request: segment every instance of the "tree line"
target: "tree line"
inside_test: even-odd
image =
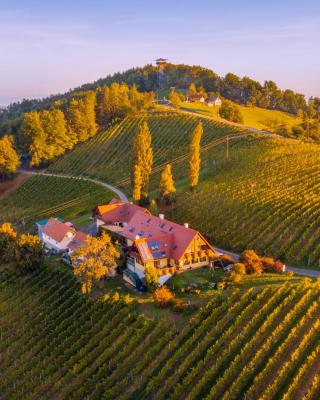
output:
[[[133,142],[132,184],[132,197],[134,201],[143,205],[149,204],[149,191],[150,177],[152,173],[153,161],[153,157],[152,138],[150,130],[146,121],[141,124]],[[190,136],[189,145],[189,160],[188,164],[189,170],[189,186],[192,191],[198,185],[201,165],[201,141],[203,133],[203,124],[199,122]],[[167,163],[162,171],[159,184],[160,194],[161,199],[169,204],[173,201],[176,190],[172,171],[171,164]]]
[[[207,93],[212,92],[218,92],[225,98],[241,104],[250,104],[265,108],[276,109],[296,114],[299,110],[305,110],[309,104],[306,100],[303,94],[297,93],[290,89],[282,90],[278,87],[276,83],[270,80],[266,80],[263,84],[246,76],[241,78],[232,73],[227,73],[223,78],[212,70],[198,66],[192,66],[181,64],[176,65],[168,63],[164,67],[164,71],[161,80],[161,87],[165,89],[172,87],[179,89],[186,89],[193,83],[198,87],[202,87]],[[132,68],[124,72],[114,74],[98,80],[92,83],[85,84],[67,93],[48,97],[40,100],[31,100],[27,99],[10,105],[6,109],[0,110],[0,127],[9,123],[20,117],[24,112],[37,111],[48,108],[56,101],[64,101],[71,98],[78,92],[91,90],[96,91],[99,87],[108,86],[116,82],[120,84],[124,82],[129,86],[136,85],[139,91],[143,92],[156,91],[158,88],[158,70],[156,66],[150,65],[145,66],[137,68]],[[320,98],[310,98],[314,103],[314,108],[319,117],[319,112]]]
[[[96,135],[99,129],[103,129],[112,121],[118,118],[122,118],[129,113],[139,113],[152,105],[154,96],[152,92],[140,93],[134,84],[131,88],[125,83],[114,83],[109,86],[103,86],[95,90],[79,91],[69,98],[64,100],[56,100],[46,109],[35,111],[26,112],[8,128],[6,134],[0,141],[0,171],[1,177],[15,171],[20,163],[15,160],[19,160],[18,153],[32,166],[40,166],[72,149],[77,144],[85,141]]]

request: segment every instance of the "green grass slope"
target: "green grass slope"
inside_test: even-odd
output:
[[[276,110],[270,110],[258,107],[247,107],[238,105],[243,117],[243,125],[261,130],[264,130],[272,132],[276,131],[279,126],[284,125],[288,128],[292,128],[292,126],[300,123],[301,122],[298,118],[291,114]],[[217,119],[217,120],[226,121],[219,116],[219,107],[208,107],[206,104],[198,102],[192,103],[187,103],[183,102],[181,108],[183,110],[194,112]]]
[[[222,164],[208,165],[205,175],[197,189],[192,193],[186,190],[180,192],[170,217],[181,222],[188,222],[208,236],[218,246],[240,251],[246,248],[253,248],[264,254],[277,256],[291,263],[308,265],[318,269],[320,261],[320,208],[319,204],[320,188],[320,147],[316,144],[304,144],[297,141],[280,139],[269,139],[265,140],[249,140],[240,142],[230,148],[230,161]]]
[[[77,227],[81,227],[84,224],[89,223],[90,211],[98,204],[104,202],[108,202],[114,195],[106,189],[98,185],[80,180],[45,176],[35,176],[29,178],[14,192],[4,199],[0,200],[0,222],[11,221],[17,228],[24,229],[33,227],[36,220],[50,217],[51,216],[59,216],[74,222]]]
[[[288,284],[256,290],[236,290],[222,294],[217,294],[183,326],[179,328],[165,320],[161,321],[148,319],[136,312],[134,304],[126,305],[119,301],[115,303],[90,300],[79,294],[79,286],[74,277],[61,271],[45,269],[25,277],[0,269],[0,325],[1,329],[0,354],[0,393],[6,398],[13,400],[90,399],[155,399],[160,400],[177,399],[251,399],[301,399],[308,393],[308,399],[316,400],[319,389],[319,364],[320,344],[319,333],[320,293],[318,284],[304,283],[298,286]]]

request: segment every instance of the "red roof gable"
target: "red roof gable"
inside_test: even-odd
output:
[[[85,242],[87,235],[83,232],[81,231],[77,231],[75,235],[71,241],[67,246],[70,250],[74,251],[76,249],[83,246],[85,243]]]
[[[69,232],[73,234],[74,236],[75,232],[76,232],[74,228],[67,225],[54,218],[50,218],[47,223],[44,227],[43,229],[43,233],[55,240],[57,242],[61,242],[67,234]]]
[[[128,239],[133,240],[141,256],[144,260],[165,257],[171,257],[176,260],[180,259],[183,256],[191,242],[199,233],[195,230],[173,222],[166,219],[154,216],[146,209],[130,203],[124,203],[118,200],[112,200],[108,205],[98,206],[96,209],[96,215],[100,217],[104,222],[108,223],[122,222],[124,226],[119,234]]]

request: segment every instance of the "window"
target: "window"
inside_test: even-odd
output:
[[[135,228],[136,227],[130,227],[129,229],[129,233],[130,231],[131,233],[134,232]]]
[[[169,229],[169,231],[170,233],[173,229],[172,225]]]

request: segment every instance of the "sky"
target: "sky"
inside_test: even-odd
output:
[[[75,0],[0,0],[0,106],[24,98],[44,97],[51,94],[61,93],[85,83],[93,81],[112,73],[151,63],[158,57],[168,58],[172,63],[196,64],[212,69],[222,77],[229,71],[241,76],[248,76],[259,81],[274,80],[281,89],[289,88],[309,96],[320,96],[320,0],[263,1],[231,0],[156,0],[93,0],[89,1]]]

